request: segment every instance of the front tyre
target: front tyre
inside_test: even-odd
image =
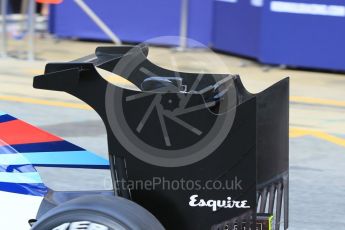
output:
[[[32,230],[111,230],[164,230],[164,228],[156,218],[148,211],[139,205],[129,200],[120,197],[99,195],[93,195],[91,196],[85,196],[74,199],[64,203],[50,210],[45,214],[33,225]]]

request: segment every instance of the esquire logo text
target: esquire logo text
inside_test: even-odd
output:
[[[231,208],[229,209],[236,208],[240,208],[247,209],[251,207],[247,205],[247,200],[238,201],[234,200],[233,201],[231,197],[228,197],[224,200],[208,200],[200,199],[198,195],[192,195],[190,198],[189,206],[194,207],[207,207],[212,208],[212,211],[216,211],[221,208]]]

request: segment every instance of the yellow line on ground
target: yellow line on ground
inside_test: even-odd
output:
[[[86,105],[79,103],[72,103],[59,101],[51,100],[40,99],[23,97],[16,96],[12,96],[0,95],[0,100],[14,101],[19,102],[37,104],[45,105],[58,106],[72,108],[86,109],[90,109],[90,107]],[[336,106],[344,106],[345,108],[345,101],[338,101],[322,99],[310,98],[295,96],[291,96],[289,101],[295,102],[311,104],[331,105]]]
[[[310,133],[306,130],[304,130],[297,128],[290,128],[289,133],[289,137],[291,138],[295,138],[307,135]]]
[[[328,133],[317,130],[302,129],[302,128],[291,127],[290,129],[289,136],[292,138],[294,138],[308,135],[316,137],[341,146],[345,147],[345,139],[329,134]]]
[[[0,100],[27,103],[42,105],[62,107],[70,108],[87,110],[91,110],[91,107],[85,104],[79,103],[64,102],[60,101],[48,100],[32,98],[21,97],[17,96],[10,96],[0,95]],[[306,129],[294,127],[290,128],[289,136],[292,138],[300,137],[308,135],[316,137],[327,141],[341,146],[345,147],[345,139],[317,130]]]
[[[290,96],[290,100],[291,102],[308,104],[323,105],[330,106],[334,106],[345,107],[345,101],[334,100],[328,99],[315,98],[300,96]],[[29,72],[34,75],[39,75],[43,74],[43,71],[38,69],[33,69],[29,70]],[[121,82],[121,78],[117,78],[116,80],[115,78],[115,82],[120,84],[127,83],[122,81]]]
[[[44,74],[44,70],[42,69],[29,69],[27,72],[33,75],[43,75]]]
[[[290,96],[290,101],[292,102],[301,103],[312,104],[321,105],[332,106],[336,106],[345,107],[345,101],[334,100],[326,99],[314,98],[298,96]]]
[[[8,96],[0,95],[0,100],[3,100],[17,102],[28,103],[35,104],[53,106],[63,107],[79,109],[89,110],[92,108],[88,106],[89,105],[78,103],[74,103],[58,101],[50,100],[39,99],[22,97],[14,96]]]

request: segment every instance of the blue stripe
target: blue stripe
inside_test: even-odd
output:
[[[13,148],[11,147],[13,146],[8,145],[4,145],[7,143],[3,143],[0,139],[0,144],[3,144],[3,146],[0,146],[0,154],[4,154],[15,153],[17,154],[18,152]]]
[[[32,163],[22,154],[18,153],[16,154],[0,154],[0,161],[2,165],[29,165]]]
[[[38,172],[30,172],[26,173],[18,172],[0,172],[0,182],[9,183],[23,183],[30,184],[35,183],[35,184],[39,183],[43,183],[41,178]]]
[[[16,118],[11,116],[7,114],[3,114],[1,115],[0,113],[0,123],[4,122],[13,121],[11,120],[16,120]]]
[[[30,164],[26,165],[0,165],[0,172],[36,172],[36,169]]]
[[[7,165],[19,165],[28,164],[44,166],[55,165],[65,166],[70,166],[74,165],[79,166],[109,166],[109,161],[92,153],[87,151],[63,151],[61,152],[38,152],[18,154],[0,154],[0,163]]]
[[[6,183],[0,182],[0,190],[3,191],[9,192],[22,194],[36,196],[43,196],[48,192],[48,188],[42,183],[35,184],[31,184],[11,183]]]
[[[95,165],[92,164],[88,165],[80,165],[70,164],[34,164],[35,167],[44,167],[55,168],[70,168],[77,169],[75,168],[86,169],[108,169],[110,168],[109,164]]]
[[[84,149],[69,142],[65,141],[57,141],[55,142],[33,143],[27,144],[22,144],[12,145],[12,148],[16,150],[16,151],[20,153],[37,152],[41,152],[60,151],[79,151],[84,150]]]

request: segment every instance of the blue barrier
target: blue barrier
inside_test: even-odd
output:
[[[131,0],[106,0],[98,1],[86,0],[85,3],[89,5],[114,32],[123,40],[129,42],[141,42],[153,38],[163,36],[178,36],[180,29],[180,15],[181,1],[173,0],[166,1],[158,0],[147,0],[143,1]],[[69,0],[59,5],[52,6],[52,12],[50,26],[53,33],[59,37],[74,37],[88,39],[92,39],[109,40],[106,36],[73,1]],[[204,44],[209,44],[211,39],[212,17],[212,6],[213,0],[190,0],[188,29],[189,27],[188,36]]]
[[[341,0],[190,0],[188,31],[188,36],[202,43],[218,50],[246,56],[256,59],[263,63],[270,64],[284,64],[290,66],[336,70],[345,71],[345,31],[344,27],[345,19],[345,2]],[[106,0],[98,1],[86,0],[87,4],[98,14],[121,39],[127,42],[141,42],[154,37],[171,35],[175,37],[179,35],[181,1],[172,0],[168,1],[156,0],[137,1],[133,0]],[[51,30],[57,37],[71,37],[107,40],[106,35],[71,1],[64,1],[63,5],[53,6],[51,20]],[[162,43],[177,43],[177,41],[162,41]]]
[[[260,19],[261,7],[253,6],[249,0],[219,0],[214,2],[214,13],[213,36],[213,45],[215,49],[255,58],[259,56],[260,36]]]
[[[272,64],[285,64],[291,66],[338,70],[345,70],[345,2],[340,0],[313,0],[293,1],[289,0],[279,1],[272,0],[267,2],[263,8],[262,16],[261,41],[261,52],[259,58],[261,62]]]

